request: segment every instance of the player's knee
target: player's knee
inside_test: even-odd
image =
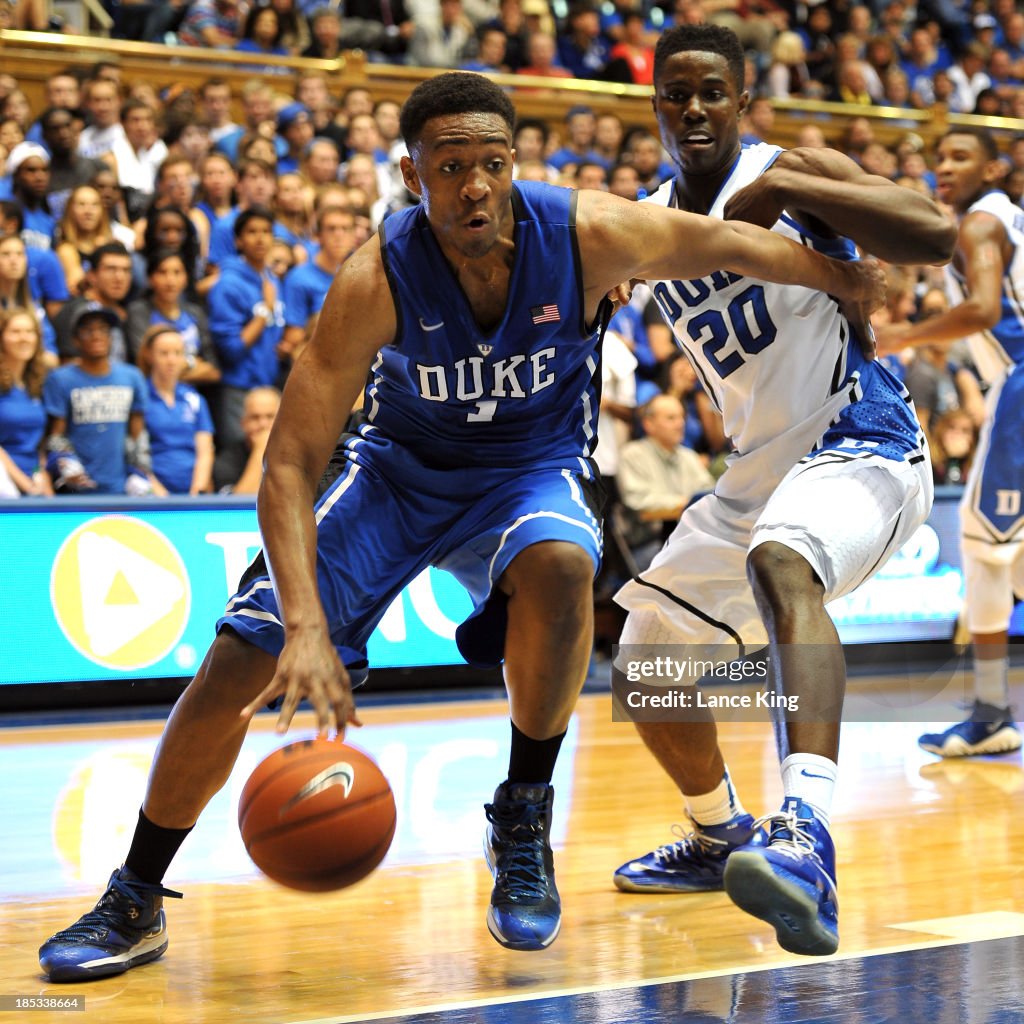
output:
[[[190,700],[199,705],[211,706],[228,704],[242,708],[263,690],[273,676],[277,659],[242,639],[233,630],[225,629],[216,636],[202,665],[188,688]]]
[[[822,598],[823,588],[814,570],[804,557],[792,549],[777,542],[767,542],[754,548],[749,554],[747,560],[747,576],[755,594],[761,599],[766,600],[774,607],[783,607],[809,600],[820,602]]]
[[[589,600],[592,594],[594,566],[590,556],[581,548],[573,544],[561,542],[549,542],[533,545],[527,549],[518,557],[524,561],[518,567],[516,590],[530,593],[531,599],[559,606],[584,599]]]

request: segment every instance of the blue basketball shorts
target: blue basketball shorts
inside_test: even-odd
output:
[[[581,459],[566,465],[440,469],[426,466],[407,451],[373,431],[346,438],[332,462],[338,471],[316,504],[318,588],[332,638],[355,683],[366,677],[366,642],[389,606],[410,581],[431,565],[451,572],[469,592],[475,609],[456,634],[461,653],[472,665],[499,665],[504,655],[506,598],[495,586],[513,559],[528,546],[545,541],[566,541],[586,550],[598,570],[602,552],[601,489],[592,463]],[[251,565],[217,625],[218,632],[227,627],[255,646],[277,656],[284,645],[284,630],[272,585],[262,555]]]

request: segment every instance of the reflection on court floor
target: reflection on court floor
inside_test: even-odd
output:
[[[53,841],[40,848],[24,843],[0,843],[0,899],[59,890],[83,882],[90,890],[122,861],[134,830],[157,740],[118,738],[114,728],[112,737],[38,746],[27,732],[25,742],[0,745],[0,779],[31,778],[31,787],[11,787],[7,821],[20,821],[29,832],[48,831]],[[387,860],[390,865],[449,860],[478,854],[483,830],[482,806],[505,775],[509,728],[507,722],[494,716],[379,726],[349,733],[351,741],[374,757],[391,783],[398,808],[398,829]],[[252,731],[227,785],[214,799],[175,860],[175,883],[251,878],[256,872],[241,842],[236,823],[238,799],[248,775],[268,752],[301,736]],[[572,764],[577,730],[575,722],[567,735],[554,783],[563,812],[555,822],[554,843],[561,843],[571,809]],[[42,814],[52,819],[44,831],[31,823]]]

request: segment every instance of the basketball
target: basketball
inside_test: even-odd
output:
[[[389,783],[371,757],[350,745],[318,738],[291,743],[271,753],[256,767],[243,788],[238,811],[239,827],[246,850],[257,867],[272,880],[293,889],[312,892],[335,890],[354,884],[370,873],[383,859],[391,845],[396,825],[396,805]]]

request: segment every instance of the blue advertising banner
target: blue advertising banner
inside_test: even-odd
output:
[[[3,615],[5,627],[0,636],[0,684],[139,678],[186,677],[194,673],[214,636],[214,625],[261,542],[253,507],[179,506],[165,509],[155,504],[66,511],[51,502],[32,511],[0,514],[0,565],[4,565]],[[469,596],[448,573],[431,570],[414,581],[390,607],[370,642],[369,655],[374,667],[436,666],[462,663],[454,642],[455,627],[472,611]]]
[[[254,507],[237,499],[136,503],[114,498],[85,505],[29,500],[6,505],[0,515],[0,564],[5,569],[2,608],[4,628],[0,635],[0,685],[136,678],[175,678],[192,676],[213,637],[213,627],[244,570],[261,545]],[[931,518],[875,578],[829,608],[845,642],[948,639],[962,602],[963,581],[959,565],[956,494],[939,496]],[[413,581],[389,608],[369,644],[371,666],[389,668],[462,664],[454,640],[455,628],[472,610],[468,595],[449,574],[432,569]]]

